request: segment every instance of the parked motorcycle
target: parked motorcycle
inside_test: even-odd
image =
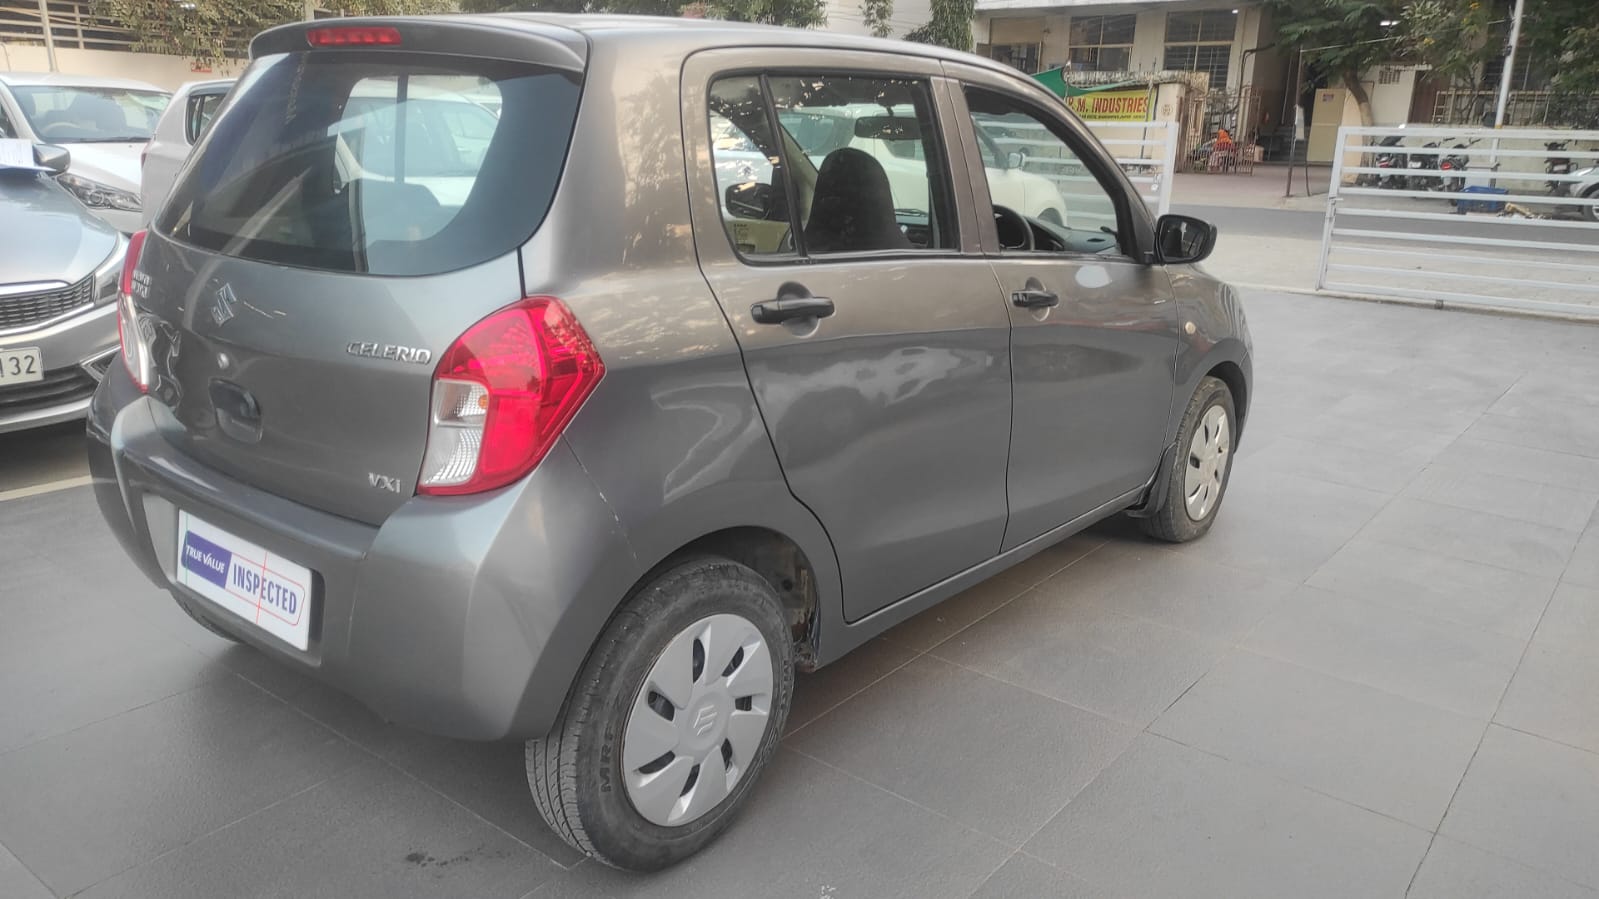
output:
[[[1544,168],[1546,174],[1555,175],[1568,175],[1573,173],[1574,169],[1573,162],[1570,157],[1552,156],[1545,159]],[[1572,182],[1561,180],[1553,180],[1545,182],[1551,195],[1557,197],[1569,197],[1571,193]],[[1546,142],[1546,149],[1552,153],[1564,152],[1568,150],[1569,141]]]
[[[1470,157],[1464,153],[1453,153],[1442,156],[1439,164],[1440,170],[1447,174],[1442,180],[1442,189],[1451,193],[1459,193],[1465,188],[1465,179],[1463,174],[1449,177],[1447,172],[1464,173],[1469,165]],[[1466,143],[1456,143],[1452,149],[1457,150],[1464,150],[1479,143],[1481,139],[1474,139]],[[1452,206],[1457,202],[1457,198],[1451,198],[1450,202]]]
[[[1428,153],[1426,154],[1410,155],[1406,164],[1408,175],[1406,185],[1408,189],[1416,191],[1436,191],[1443,187],[1443,179],[1435,175],[1422,174],[1428,171],[1438,171],[1441,163],[1441,154]],[[1434,141],[1423,145],[1423,149],[1434,149],[1441,147],[1442,141]]]
[[[1406,165],[1406,154],[1399,152],[1380,152],[1374,155],[1374,167],[1386,170],[1383,174],[1372,176],[1377,186],[1382,189],[1404,189],[1406,178],[1400,173]],[[1390,135],[1381,139],[1376,146],[1383,147],[1396,147],[1400,145],[1402,137],[1398,135]]]

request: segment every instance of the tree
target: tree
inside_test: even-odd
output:
[[[1528,0],[1523,25],[1522,52],[1526,52],[1552,72],[1551,86],[1556,92],[1573,97],[1590,98],[1599,92],[1599,30],[1599,22],[1592,0]]]
[[[865,0],[861,3],[860,8],[865,26],[872,35],[882,38],[889,36],[892,30],[892,26],[890,22],[893,12],[893,0]]]
[[[708,16],[729,21],[747,22],[807,28],[825,25],[827,4],[824,0],[710,0],[708,7]]]
[[[93,13],[117,22],[137,34],[134,50],[188,56],[203,64],[245,55],[249,39],[261,30],[305,18],[303,0],[184,0],[94,0]],[[390,15],[444,12],[454,8],[450,0],[339,0],[323,7],[349,15]]]
[[[1268,0],[1267,6],[1275,12],[1282,43],[1291,49],[1303,50],[1303,61],[1336,77],[1356,101],[1364,124],[1370,126],[1374,121],[1369,94],[1361,80],[1362,73],[1374,65],[1391,61],[1402,53],[1401,35],[1393,33],[1392,23],[1399,19],[1400,0]]]
[[[1504,21],[1494,3],[1480,0],[1414,0],[1403,10],[1398,30],[1404,50],[1410,60],[1428,65],[1430,77],[1452,91],[1453,107],[1448,112],[1448,122],[1480,122],[1483,110],[1478,92],[1488,62],[1502,53],[1502,42],[1496,39],[1495,28]]]
[[[460,0],[461,11],[472,13],[485,12],[530,11],[566,13],[613,13],[676,16],[680,15],[688,0]]]
[[[972,50],[971,22],[975,14],[975,0],[931,0],[931,21],[905,34],[905,40],[936,45],[964,51]]]

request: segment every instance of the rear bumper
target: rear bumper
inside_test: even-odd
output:
[[[465,739],[529,739],[547,733],[596,634],[635,575],[631,551],[610,510],[568,448],[560,443],[529,478],[512,487],[479,497],[413,498],[378,527],[352,521],[285,500],[224,476],[174,451],[157,430],[153,406],[118,369],[97,392],[89,421],[90,467],[100,508],[124,548],[146,574],[189,610],[289,666],[351,694],[388,719],[430,732]],[[300,652],[174,581],[177,513],[180,509],[314,570],[313,621],[310,646]]]
[[[85,416],[97,383],[111,364],[119,347],[114,304],[91,309],[43,328],[0,335],[0,349],[35,348],[40,350],[45,368],[45,381],[0,389],[0,434],[81,419]]]

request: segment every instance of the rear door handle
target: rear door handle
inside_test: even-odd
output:
[[[833,302],[830,298],[809,296],[811,297],[793,297],[769,300],[754,304],[751,308],[751,316],[756,323],[765,324],[777,324],[800,318],[824,318],[832,315],[836,309]]]
[[[1059,299],[1056,293],[1052,291],[1039,289],[1025,289],[1012,292],[1012,301],[1015,306],[1026,308],[1042,308],[1053,307],[1059,305]]]

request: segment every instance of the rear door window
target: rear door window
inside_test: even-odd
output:
[[[185,128],[185,139],[191,145],[197,142],[207,128],[226,94],[218,92],[208,92],[192,95],[187,101]]]
[[[505,61],[427,57],[361,49],[281,55],[258,60],[240,82],[228,111],[217,119],[156,227],[178,241],[234,256],[309,268],[388,275],[434,274],[474,265],[510,251],[532,235],[548,211],[564,162],[577,107],[579,83],[576,73]]]

